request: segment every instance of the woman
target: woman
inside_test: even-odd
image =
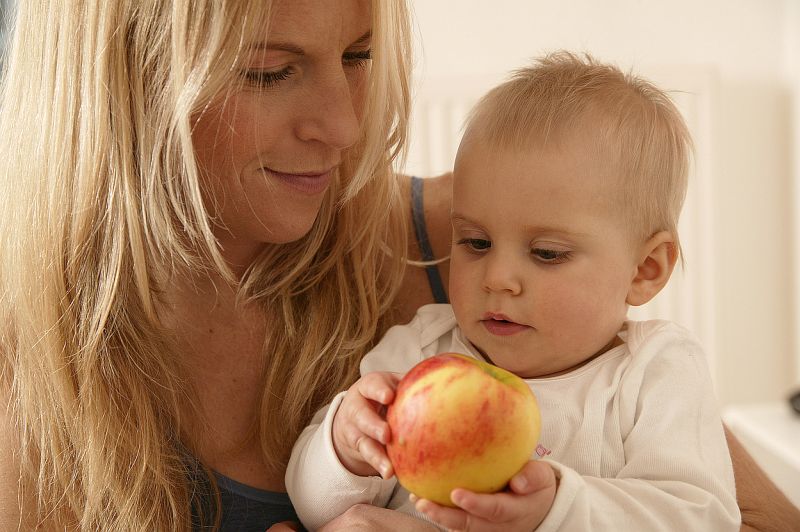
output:
[[[217,519],[216,483],[222,489],[222,528],[238,526],[244,504],[263,503],[260,528],[293,516],[283,485],[284,468],[293,440],[316,408],[355,378],[358,361],[376,335],[401,278],[406,247],[404,215],[390,165],[404,144],[408,109],[408,19],[403,2],[291,0],[282,2],[122,0],[115,2],[56,0],[20,3],[5,71],[0,115],[2,198],[0,258],[4,419],[1,479],[15,491],[3,493],[0,529],[28,528],[106,530],[184,530]]]
[[[355,379],[358,360],[387,324],[428,298],[424,278],[405,277],[404,300],[395,300],[406,256],[406,205],[391,172],[391,162],[404,145],[408,106],[408,35],[406,7],[401,1],[337,0],[246,1],[134,0],[101,3],[84,0],[20,2],[0,99],[0,198],[0,242],[0,339],[3,409],[0,449],[0,529],[187,530],[204,525],[261,530],[293,515],[283,490],[283,469],[294,438],[316,408]],[[364,524],[407,530],[414,526],[401,516],[357,507],[330,527]],[[430,220],[437,239],[446,237],[446,223]]]

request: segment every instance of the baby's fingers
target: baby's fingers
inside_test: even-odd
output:
[[[501,523],[514,520],[519,517],[521,509],[509,495],[504,493],[485,494],[477,493],[462,489],[454,489],[450,497],[456,505],[470,514],[490,522],[497,523]]]
[[[368,437],[364,436],[357,443],[357,448],[364,461],[365,461],[372,467],[379,472],[382,478],[387,479],[393,475],[393,469],[390,461],[384,450],[384,447],[374,440]]]
[[[416,510],[426,515],[437,524],[449,530],[457,530],[461,531],[470,530],[469,525],[470,516],[464,511],[458,508],[451,508],[439,505],[427,499],[421,499],[411,494],[410,498],[415,505]]]
[[[357,383],[359,393],[364,397],[383,405],[389,405],[394,399],[395,390],[400,378],[398,374],[383,372],[374,372],[366,375],[360,379]]]
[[[355,427],[359,432],[372,438],[385,445],[389,442],[390,434],[389,424],[374,411],[368,408],[362,408],[352,417],[352,421]],[[355,439],[356,442],[360,436],[357,436]]]
[[[510,481],[510,487],[513,492],[522,495],[531,494],[538,491],[550,489],[554,487],[556,483],[555,475],[551,466],[545,462],[539,461],[529,461],[525,465]]]

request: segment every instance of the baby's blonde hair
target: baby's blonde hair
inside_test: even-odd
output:
[[[404,148],[409,104],[409,36],[407,7],[403,1],[373,1],[372,61],[360,140],[350,151],[310,233],[295,243],[268,246],[242,279],[235,279],[221,255],[204,198],[192,140],[192,121],[239,83],[249,44],[267,35],[274,2],[269,0],[114,0],[19,1],[0,91],[0,393],[7,397],[22,464],[20,507],[46,530],[190,530],[190,514],[205,470],[192,461],[187,435],[195,400],[163,315],[162,288],[175,276],[215,271],[238,287],[240,297],[269,309],[271,335],[265,340],[263,406],[254,427],[260,431],[265,463],[280,471],[300,430],[319,407],[356,378],[360,359],[378,333],[402,277],[406,247],[405,219],[391,162]]]
[[[664,229],[674,235],[676,252],[680,252],[677,227],[686,189],[692,143],[688,129],[679,111],[666,93],[641,77],[625,73],[615,66],[599,62],[587,53],[581,56],[565,51],[557,51],[537,60],[532,66],[515,71],[509,80],[487,93],[473,109],[468,119],[465,136],[499,147],[521,150],[563,140],[573,140],[579,131],[583,138],[596,136],[596,145],[592,147],[600,162],[619,176],[620,202],[627,217],[626,225],[632,228],[634,240],[643,240]]]

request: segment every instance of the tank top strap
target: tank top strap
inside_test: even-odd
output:
[[[412,218],[417,242],[423,261],[433,261],[435,259],[428,235],[425,219],[423,197],[423,179],[412,175],[411,180],[411,202]],[[435,303],[450,303],[437,265],[427,265],[425,269],[432,294]]]

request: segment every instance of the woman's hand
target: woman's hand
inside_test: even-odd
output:
[[[357,531],[382,532],[392,532],[400,530],[404,532],[438,532],[438,529],[429,523],[415,517],[392,510],[361,504],[357,504],[338,517],[321,528],[319,532]]]
[[[346,393],[334,417],[332,430],[334,447],[341,462],[350,472],[364,477],[378,473],[385,479],[393,475],[392,465],[386,453],[385,446],[390,440],[390,430],[388,424],[382,416],[382,409],[394,400],[399,375],[386,372],[374,372],[366,375],[354,383]]]
[[[480,494],[462,489],[453,490],[451,497],[458,508],[444,507],[425,499],[416,499],[416,509],[425,514],[443,527],[453,530],[473,532],[509,532],[534,530],[544,520],[554,501],[557,485],[554,470],[545,462],[529,461],[510,481],[510,490],[492,494]]]

